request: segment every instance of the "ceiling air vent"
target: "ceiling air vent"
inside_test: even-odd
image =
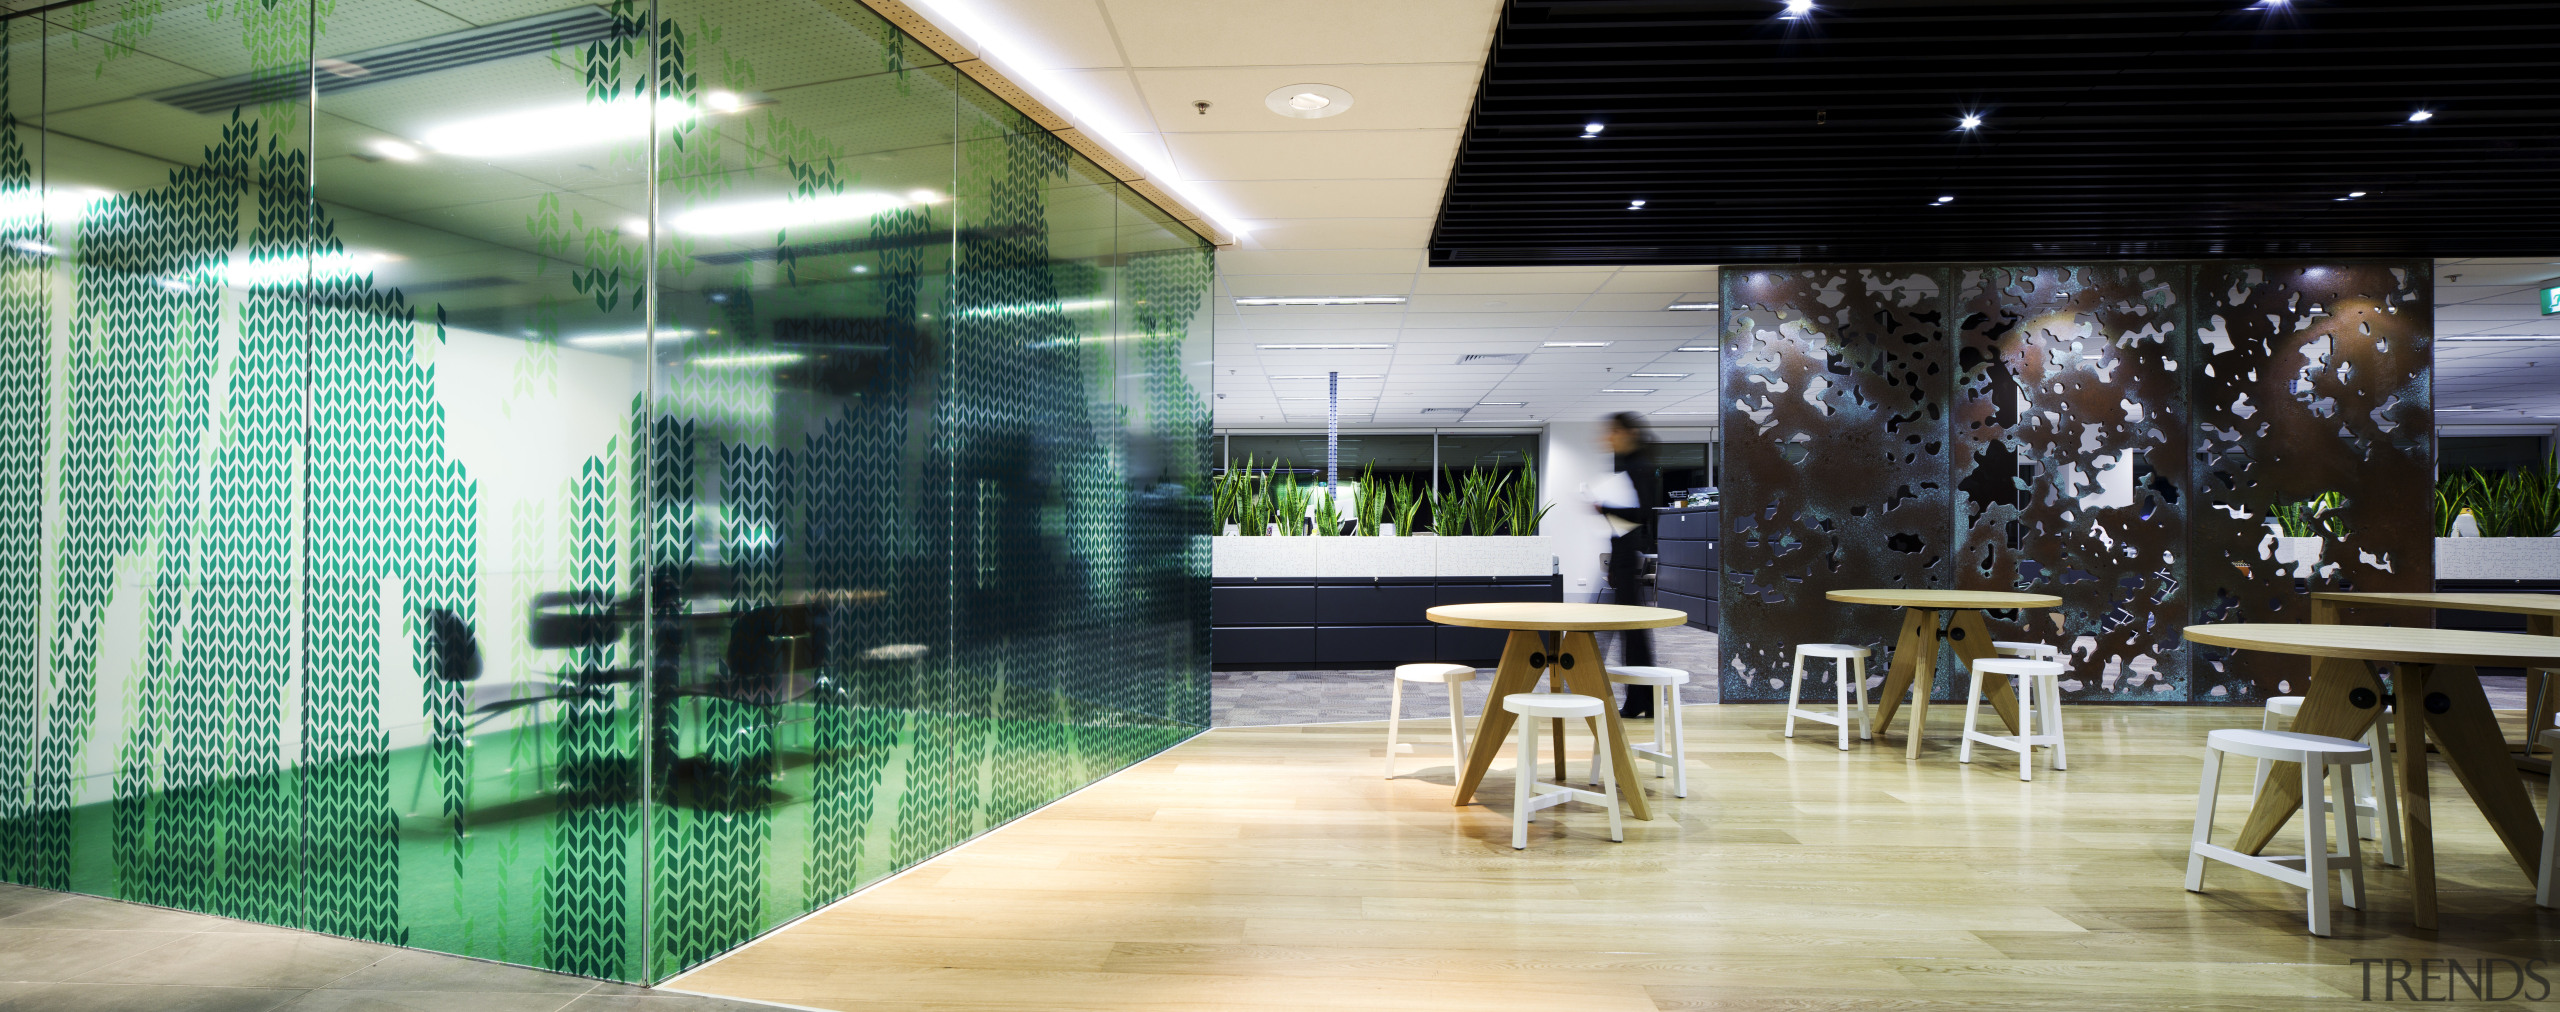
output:
[[[213,114],[298,96],[306,86],[324,95],[364,86],[525,55],[581,46],[614,36],[615,18],[603,8],[592,4],[313,61],[317,71],[306,80],[300,73],[242,75],[151,93],[146,98],[199,114]]]
[[[1472,354],[1462,355],[1456,362],[1461,365],[1478,364],[1519,364],[1525,361],[1526,353],[1510,353],[1508,354]]]

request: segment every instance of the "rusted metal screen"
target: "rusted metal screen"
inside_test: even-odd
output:
[[[1870,672],[1882,671],[1899,616],[1889,609],[1830,604],[1823,590],[1871,586],[2028,590],[2062,596],[2062,608],[1989,615],[1994,636],[2056,643],[2069,653],[2065,694],[2077,701],[2251,702],[2281,691],[2302,665],[2190,650],[2178,633],[2190,621],[2298,621],[2310,589],[2427,589],[2432,583],[2430,264],[2107,263],[2083,265],[1835,265],[1726,269],[1723,392],[1725,554],[1721,685],[1726,700],[1782,699],[1795,643],[1850,641],[1879,649]],[[1828,667],[1807,674],[1808,695],[1830,697]],[[1953,672],[1940,672],[1937,698],[1961,698]]]

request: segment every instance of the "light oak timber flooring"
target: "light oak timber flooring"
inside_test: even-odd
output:
[[[1691,797],[1676,799],[1647,773],[1657,816],[1609,844],[1601,812],[1581,804],[1541,813],[1525,852],[1508,848],[1509,755],[1496,763],[1475,806],[1451,807],[1451,765],[1417,757],[1401,780],[1380,779],[1381,724],[1219,729],[674,982],[684,990],[836,1010],[1496,1010],[2366,1009],[2356,958],[2560,960],[2560,912],[2535,910],[2530,887],[2443,763],[2434,758],[2442,930],[2413,930],[2407,872],[2372,866],[2366,910],[2338,909],[2332,940],[2306,934],[2302,891],[2217,865],[2200,896],[2180,888],[2206,731],[2259,725],[2258,708],[2065,706],[2073,768],[2020,783],[2006,754],[1957,764],[1951,712],[1915,763],[1895,736],[1839,752],[1829,737],[1781,738],[1777,707],[1729,705],[1688,709]],[[2248,810],[2248,764],[2226,770],[2217,841],[2228,842]],[[2465,1009],[2554,1008],[2560,989],[2542,1003],[2458,1001]],[[1573,729],[1576,776],[1589,739]],[[2298,825],[2276,840],[2298,850]]]

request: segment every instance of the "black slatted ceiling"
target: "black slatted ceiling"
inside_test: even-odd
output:
[[[2351,0],[2063,0],[1967,3],[1832,0],[1791,21],[1781,0],[1512,0],[1501,24],[1431,245],[1435,266],[2328,255],[2532,256],[2560,253],[2560,2],[2355,2]],[[1979,131],[1956,128],[1968,110],[1985,118]],[[1590,121],[1606,124],[1598,138],[1579,137]]]

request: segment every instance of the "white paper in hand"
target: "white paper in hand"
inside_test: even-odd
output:
[[[1611,508],[1633,508],[1639,506],[1635,488],[1627,472],[1614,472],[1585,487],[1594,505]],[[1637,528],[1640,524],[1616,516],[1603,514],[1610,526],[1613,537],[1622,536]]]

